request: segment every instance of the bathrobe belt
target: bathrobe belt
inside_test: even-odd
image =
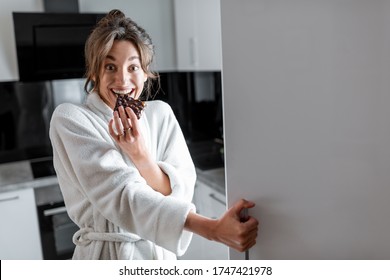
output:
[[[95,232],[93,228],[80,228],[73,236],[73,244],[81,246],[85,246],[93,241],[97,241],[120,242],[129,242],[134,243],[143,239],[134,234],[129,233],[109,232]]]

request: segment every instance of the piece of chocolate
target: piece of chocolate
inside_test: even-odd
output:
[[[123,108],[130,107],[136,115],[139,120],[142,112],[145,107],[146,107],[146,103],[143,101],[137,100],[126,94],[118,94],[116,104],[114,110],[114,111],[118,111],[118,107],[121,106],[125,107]]]

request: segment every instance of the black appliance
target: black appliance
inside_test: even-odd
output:
[[[82,78],[85,72],[84,46],[87,38],[95,25],[105,14],[87,13],[34,13],[14,12],[13,17],[16,47],[20,81],[38,81],[59,79]]]

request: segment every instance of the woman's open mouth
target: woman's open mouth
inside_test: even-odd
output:
[[[131,95],[135,90],[134,88],[130,89],[121,90],[115,89],[111,89],[111,90],[114,94],[121,95],[127,95],[127,94]]]

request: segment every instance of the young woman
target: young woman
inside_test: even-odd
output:
[[[52,143],[54,164],[69,216],[80,228],[72,238],[76,246],[73,259],[173,259],[185,252],[191,240],[192,233],[223,243],[242,252],[254,245],[257,234],[258,222],[252,217],[241,223],[239,216],[242,209],[254,207],[253,203],[243,200],[239,201],[219,219],[213,220],[196,214],[194,206],[191,202],[196,178],[195,169],[178,123],[169,105],[161,101],[149,101],[139,120],[131,108],[119,107],[118,111],[113,111],[118,94],[126,94],[138,100],[142,93],[150,94],[150,81],[158,76],[149,69],[155,52],[148,33],[118,10],[113,10],[102,19],[90,35],[85,45],[87,99],[84,105],[62,104],[56,108],[51,120],[50,135]]]

